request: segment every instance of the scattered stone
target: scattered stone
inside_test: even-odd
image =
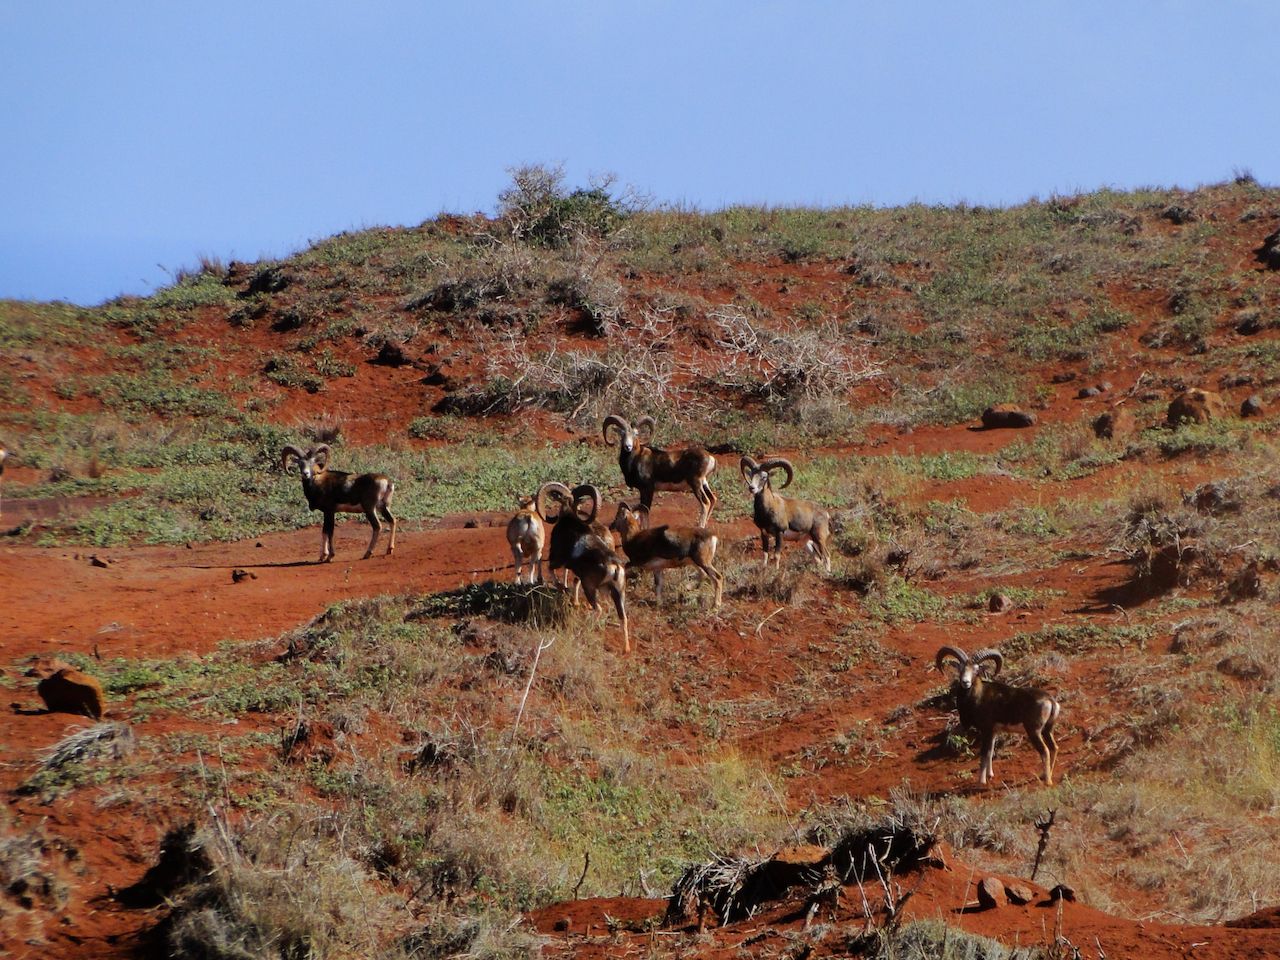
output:
[[[1254,383],[1254,379],[1252,375],[1245,373],[1228,373],[1220,377],[1219,382],[1219,389],[1223,390],[1252,385]]]
[[[1058,884],[1049,891],[1049,899],[1053,903],[1063,900],[1070,902],[1076,902],[1076,895],[1074,889],[1064,884]]]
[[[1269,269],[1280,270],[1280,228],[1266,237],[1261,245],[1255,252],[1257,260]]]
[[[1270,681],[1272,674],[1268,668],[1253,658],[1243,654],[1232,654],[1219,661],[1216,665],[1216,669],[1222,674],[1246,681]]]
[[[1067,383],[1076,380],[1079,375],[1073,371],[1063,371],[1053,375],[1051,379],[1051,383],[1058,384]]]
[[[997,878],[993,876],[982,879],[977,888],[978,905],[983,909],[996,909],[1006,904],[1006,891],[1003,883]]]
[[[255,543],[255,548],[263,548],[263,542],[259,541]]]
[[[469,529],[474,529],[480,526],[479,522],[475,518],[467,520],[464,524],[464,528]]]
[[[1034,414],[1020,409],[1012,404],[998,404],[986,409],[981,416],[984,429],[1014,429],[1030,427],[1035,425],[1037,420]]]
[[[1113,384],[1109,381],[1104,380],[1097,385],[1099,390],[1102,392],[1110,392],[1113,388]]]
[[[1187,207],[1179,205],[1170,205],[1163,210],[1160,215],[1162,218],[1176,225],[1183,225],[1197,219],[1195,212],[1191,209]]]
[[[257,574],[240,568],[232,569],[231,575],[233,583],[239,583],[246,579],[257,579]]]
[[[559,932],[565,932],[569,930],[571,926],[571,917],[565,916],[556,920],[553,926],[554,931]]]
[[[993,613],[1002,613],[1012,609],[1013,603],[1011,599],[1007,594],[998,592],[990,594],[988,606],[989,611]]]
[[[1110,439],[1123,437],[1132,434],[1136,428],[1136,422],[1131,411],[1121,407],[1106,411],[1093,420],[1092,427],[1096,436],[1101,439]]]
[[[446,374],[440,365],[436,364],[432,364],[426,368],[426,375],[422,378],[421,383],[425,385],[441,387],[447,390],[452,390],[456,388],[457,384],[455,379]]]
[[[408,356],[402,345],[385,341],[374,360],[374,364],[397,367],[413,364],[412,358]]]
[[[62,712],[89,716],[98,720],[105,714],[105,699],[101,683],[95,678],[72,667],[59,659],[53,658],[38,658],[25,676],[42,678],[37,685],[36,692],[50,712]]]
[[[1225,404],[1220,394],[1193,387],[1181,393],[1171,401],[1167,414],[1167,422],[1170,427],[1177,427],[1185,423],[1208,423],[1223,416],[1225,409]]]
[[[1184,496],[1184,502],[1194,506],[1199,512],[1216,516],[1237,512],[1243,508],[1243,499],[1237,485],[1229,481],[1218,480],[1202,484]]]
[[[1009,902],[1016,905],[1024,905],[1034,900],[1034,894],[1031,889],[1023,885],[1015,883],[1012,883],[1005,886],[1005,891]]]
[[[1258,597],[1262,594],[1262,581],[1260,568],[1257,560],[1253,560],[1244,566],[1227,584],[1227,595],[1234,600],[1252,599]]]
[[[1077,394],[1077,399],[1085,399],[1095,397],[1101,394],[1102,391],[1096,386],[1088,386],[1080,389]]]
[[[102,559],[95,555],[88,556],[88,559],[90,564],[95,567],[100,568],[106,568],[109,566],[108,561]]]
[[[1256,310],[1247,310],[1238,315],[1239,319],[1234,331],[1243,336],[1252,336],[1261,333],[1265,328],[1260,312]]]
[[[1243,418],[1250,418],[1259,417],[1265,414],[1265,406],[1261,398],[1258,394],[1252,394],[1241,403],[1240,414]]]
[[[912,553],[911,549],[902,547],[898,547],[890,550],[885,557],[885,564],[900,569],[904,568],[910,560]]]
[[[279,267],[272,266],[261,269],[250,278],[245,294],[249,296],[257,294],[281,292],[292,283],[292,276]]]

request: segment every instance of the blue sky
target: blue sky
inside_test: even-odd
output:
[[[1006,203],[1105,186],[1197,186],[1249,169],[1264,184],[1280,183],[1280,117],[1275,80],[1280,21],[1272,2],[894,2],[538,2],[287,2],[226,0],[216,3],[0,0],[0,296],[94,303],[121,293],[145,293],[203,255],[249,260],[286,254],[333,232],[381,224],[414,224],[443,212],[491,211],[511,166],[531,162],[563,163],[571,185],[608,171],[660,201],[713,209],[729,204]]]

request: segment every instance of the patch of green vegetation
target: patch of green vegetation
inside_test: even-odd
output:
[[[98,345],[97,341],[103,326],[102,320],[95,312],[63,303],[40,303],[0,299],[0,349],[11,349],[39,344],[50,346]]]
[[[1092,623],[1052,624],[1030,633],[1019,633],[1002,643],[1001,649],[1007,655],[1042,652],[1051,649],[1074,655],[1102,648],[1133,648],[1144,650],[1148,641],[1155,635],[1155,629],[1147,625],[1103,625]]]
[[[1077,361],[1088,359],[1099,351],[1100,342],[1105,335],[1127,328],[1135,321],[1129,312],[1102,307],[1081,318],[1062,321],[1042,317],[1015,329],[1012,346],[1026,358],[1042,363],[1050,360]]]
[[[287,388],[299,388],[311,393],[318,393],[323,389],[325,382],[324,377],[308,369],[302,359],[297,355],[276,353],[269,357],[263,367],[263,374],[272,382]]]
[[[928,590],[910,583],[897,574],[889,574],[878,582],[873,590],[868,593],[863,602],[867,615],[873,619],[892,624],[900,622],[922,622],[945,617],[948,612],[948,600]]]
[[[171,417],[200,417],[227,416],[234,413],[235,407],[225,394],[199,385],[192,380],[179,381],[163,370],[138,374],[109,374],[90,381],[89,392],[100,399],[105,406],[130,419],[137,420],[148,416]]]

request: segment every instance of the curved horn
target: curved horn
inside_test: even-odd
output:
[[[646,415],[638,420],[634,428],[638,434],[647,427],[648,433],[647,443],[651,443],[655,432],[656,423],[653,417]]]
[[[553,481],[542,483],[535,495],[534,500],[535,506],[540,516],[546,519],[548,514],[544,499],[547,494],[553,493],[558,494],[563,501],[572,501],[572,493],[565,484]],[[563,508],[557,514],[557,520],[562,512]]]
[[[575,511],[577,503],[580,499],[589,497],[592,501],[591,513],[586,519],[587,524],[594,522],[601,502],[601,497],[597,487],[591,484],[581,484],[573,489],[571,498]]]
[[[1003,665],[1003,658],[999,650],[989,648],[978,651],[973,658],[973,663],[975,668],[979,668],[985,662],[990,662],[994,664],[994,669],[990,672],[989,676],[993,678],[998,675]]]
[[[610,439],[609,426],[615,426],[622,433],[626,433],[631,432],[632,428],[628,422],[620,416],[615,414],[611,414],[606,417],[602,425],[602,432],[604,440],[610,445],[614,445],[615,441]]]
[[[306,459],[305,455],[296,447],[292,445],[286,445],[282,448],[281,455],[281,464],[284,469],[288,470],[290,466],[290,458],[296,458],[301,461]]]
[[[308,458],[313,459],[320,468],[326,467],[331,452],[331,448],[328,444],[323,443],[313,446],[308,452]]]
[[[775,469],[781,469],[785,471],[787,475],[787,479],[782,485],[780,489],[789,486],[794,478],[794,470],[789,460],[782,458],[775,458],[764,461],[760,465],[760,469],[771,471]]]
[[[757,462],[749,456],[743,456],[740,461],[740,470],[745,480],[750,472],[755,472],[758,468]]]
[[[969,659],[966,653],[962,650],[956,647],[950,646],[942,646],[938,652],[935,661],[935,667],[940,672],[945,672],[946,664],[949,661],[954,661],[958,667],[968,663]]]

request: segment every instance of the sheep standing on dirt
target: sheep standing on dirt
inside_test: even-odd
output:
[[[620,504],[610,529],[618,532],[622,540],[622,547],[628,558],[627,569],[651,570],[654,574],[657,603],[662,603],[663,570],[671,568],[693,565],[712,582],[714,590],[714,608],[721,605],[724,576],[713,566],[719,538],[706,528],[661,526],[646,530],[648,509],[642,506],[635,509],[625,504]]]
[[[525,565],[529,566],[529,583],[542,583],[542,554],[545,538],[545,526],[534,497],[521,497],[519,501],[520,509],[510,520],[507,526],[506,535],[513,555],[516,583],[522,583],[522,572]]]
[[[326,469],[331,447],[327,444],[319,444],[304,452],[291,445],[284,446],[281,454],[283,467],[288,471],[293,461],[298,462],[303,491],[311,510],[323,512],[321,564],[332,560],[334,553],[332,540],[337,512],[364,513],[372,528],[372,537],[363,559],[371,557],[381,534],[380,514],[390,527],[390,537],[386,555],[391,556],[395,546],[396,522],[389,509],[394,491],[394,483],[384,474],[369,473],[356,475],[346,472]]]
[[[615,430],[619,449],[619,465],[627,485],[638,491],[642,506],[651,510],[656,491],[690,490],[700,504],[698,527],[706,527],[717,500],[708,480],[716,465],[715,457],[702,447],[692,447],[678,451],[668,451],[651,445],[655,420],[650,416],[643,417],[633,426],[619,415],[610,415],[603,421],[602,430],[604,440],[612,446],[615,442],[611,429]],[[640,430],[648,431],[648,440],[640,441]]]
[[[817,561],[825,564],[827,571],[831,571],[831,559],[828,544],[830,537],[830,516],[826,509],[811,501],[784,497],[772,489],[770,475],[773,470],[781,469],[787,474],[783,489],[791,484],[794,474],[792,464],[784,458],[774,458],[758,463],[751,457],[743,456],[740,462],[740,469],[749,492],[754,496],[753,519],[760,532],[766,568],[772,558],[779,567],[782,539],[808,539],[806,545]]]
[[[952,687],[961,724],[979,734],[981,763],[978,783],[985,785],[992,775],[996,729],[1023,727],[1030,743],[1043,760],[1042,778],[1047,785],[1052,785],[1057,746],[1053,733],[1054,725],[1060,713],[1060,705],[1052,695],[1040,689],[1016,687],[994,679],[1002,667],[1003,658],[998,650],[986,649],[977,652],[972,659],[960,648],[944,645],[938,652],[935,663],[937,670],[944,672],[950,666],[956,675]]]
[[[541,486],[535,498],[538,511],[552,526],[548,561],[553,577],[557,569],[566,568],[573,572],[593,609],[600,610],[597,593],[603,586],[611,595],[623,629],[624,653],[630,653],[629,628],[625,599],[625,559],[615,552],[611,533],[595,520],[601,500],[598,488],[586,483],[570,490],[565,484],[548,481]],[[553,520],[546,506],[546,497],[553,497],[560,504],[558,513]],[[590,499],[590,514],[585,519],[578,514],[578,502]]]

